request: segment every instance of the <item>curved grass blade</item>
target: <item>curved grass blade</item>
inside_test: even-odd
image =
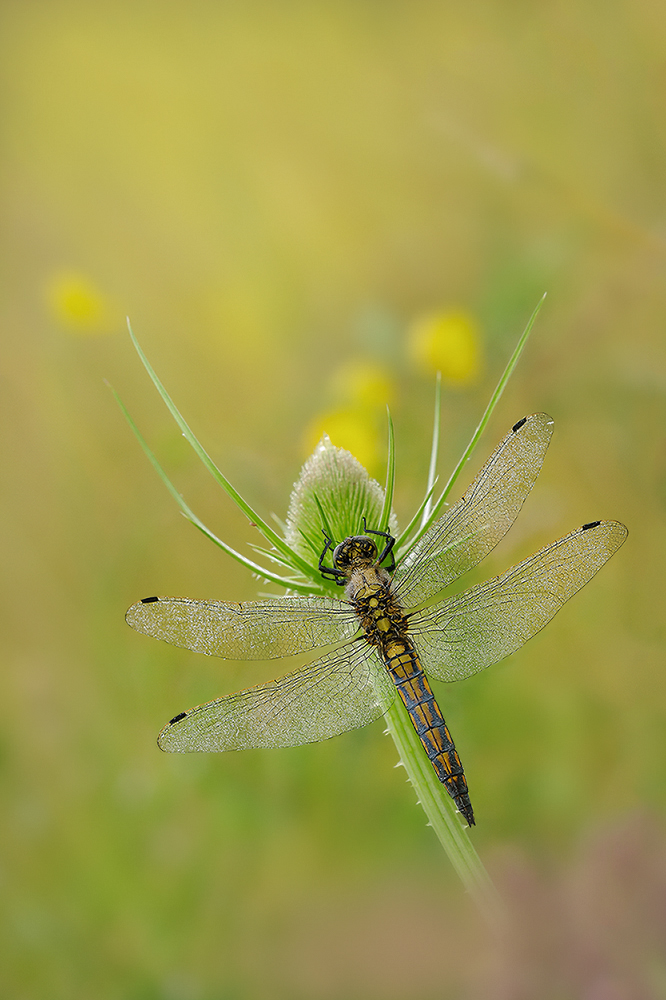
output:
[[[235,550],[213,533],[195,514],[169,479],[159,463],[156,457],[139,431],[125,406],[116,391],[110,386],[112,393],[131,429],[151,464],[177,503],[186,518],[206,536],[225,552],[243,565],[253,573],[271,583],[306,594],[312,593],[313,587],[312,583],[305,584],[300,581],[282,577],[255,563]]]
[[[134,335],[128,319],[128,329],[135,348],[145,368],[168,409],[188,442],[204,465],[215,480],[251,522],[270,543],[287,558],[291,565],[306,577],[316,576],[316,570],[291,549],[285,542],[250,506],[233,487],[202,446],[183,417],[155,372]]]
[[[321,517],[323,529],[328,539],[334,540],[334,536],[325,511],[317,493],[313,491],[313,498]]]
[[[402,533],[400,537],[403,546],[411,534],[415,529],[422,516],[428,502],[432,497],[438,481],[437,477],[410,521]],[[400,548],[400,543],[396,542],[395,550],[396,552],[396,560],[403,558],[411,546],[410,544],[406,549]]]
[[[421,526],[417,534],[411,541],[407,551],[409,551],[435,521],[460,473],[472,454],[496,406],[499,401],[524,349],[540,310],[546,297],[545,292],[532,314],[521,337],[506,366],[480,421],[458,463],[454,469],[442,493],[432,508],[428,518]],[[398,541],[398,546],[404,543],[405,532]]]
[[[436,470],[439,446],[441,415],[441,372],[437,371],[434,412],[433,433],[431,452],[426,493],[426,498],[422,516],[421,527],[428,523],[430,517],[432,505],[431,501],[436,477]]]
[[[379,527],[379,531],[387,531],[391,514],[395,480],[395,449],[394,428],[390,413],[387,406],[388,432],[387,461],[386,484],[384,495],[384,499],[380,516]]]

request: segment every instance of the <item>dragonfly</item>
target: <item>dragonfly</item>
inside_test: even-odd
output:
[[[265,660],[312,652],[313,659],[276,680],[233,693],[175,715],[157,737],[160,749],[171,752],[223,751],[294,746],[324,740],[380,719],[397,697],[402,701],[433,769],[469,826],[475,823],[465,772],[429,680],[452,682],[467,678],[510,655],[544,627],[567,601],[588,582],[627,538],[627,527],[613,519],[588,522],[494,578],[447,597],[442,592],[479,563],[498,544],[514,522],[539,473],[552,434],[553,420],[542,412],[520,419],[502,440],[465,494],[440,517],[396,564],[391,532],[366,528],[336,545],[328,535],[318,563],[321,574],[344,589],[341,598],[293,595],[239,603],[171,597],[148,597],[130,607],[125,618],[135,630],[186,649],[233,660]]]

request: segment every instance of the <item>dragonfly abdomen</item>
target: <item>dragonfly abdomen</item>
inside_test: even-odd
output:
[[[380,649],[384,664],[395,685],[428,757],[439,779],[443,784],[470,826],[476,825],[463,768],[454,743],[426,676],[421,668],[417,652],[411,642],[406,638],[388,640]]]

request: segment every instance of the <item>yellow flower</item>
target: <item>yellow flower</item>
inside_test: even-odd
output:
[[[50,315],[58,325],[68,330],[90,335],[105,333],[111,328],[113,320],[113,310],[108,299],[94,284],[88,277],[81,273],[72,271],[62,271],[54,273],[47,283],[46,296]]]
[[[411,359],[422,371],[429,373],[441,371],[443,378],[452,384],[466,385],[475,381],[481,369],[481,351],[478,327],[473,317],[464,311],[448,311],[434,313],[417,319],[412,325],[408,333],[408,348]]]
[[[349,407],[325,412],[315,417],[307,428],[303,439],[304,453],[308,454],[312,452],[325,433],[333,444],[350,452],[366,468],[373,474],[376,470],[382,457],[385,444],[377,421],[366,409]]]
[[[324,434],[328,435],[334,445],[348,451],[374,475],[384,458],[386,443],[386,407],[393,397],[393,381],[387,369],[376,363],[357,359],[342,366],[334,373],[329,383],[329,393],[338,403],[316,416],[306,429],[303,439],[304,453],[310,454]]]
[[[393,395],[393,382],[386,368],[368,361],[357,360],[343,366],[336,372],[331,381],[331,385],[335,396],[353,406],[385,412],[386,405],[391,403]]]

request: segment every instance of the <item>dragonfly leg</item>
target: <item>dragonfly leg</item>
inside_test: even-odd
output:
[[[326,579],[332,579],[337,584],[341,586],[345,584],[347,579],[345,573],[337,568],[324,566],[323,561],[328,551],[334,549],[334,544],[332,540],[328,535],[324,529],[321,529],[325,539],[325,545],[320,555],[318,563],[318,568],[322,576]]]
[[[390,533],[367,528],[366,518],[363,516],[363,529],[366,534],[374,534],[384,538],[386,543],[382,553],[378,556],[377,563],[379,566],[390,554],[391,558],[391,562],[389,566],[385,567],[389,573],[395,569],[395,558],[393,554],[393,548],[395,544],[395,539]]]

